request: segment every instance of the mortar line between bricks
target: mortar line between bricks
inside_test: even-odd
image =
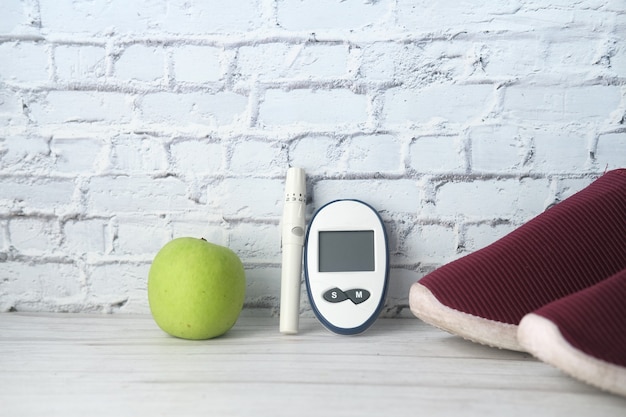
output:
[[[219,33],[209,34],[197,34],[191,33],[177,35],[173,34],[163,35],[153,34],[147,35],[134,32],[108,34],[104,33],[83,34],[79,36],[56,32],[41,34],[20,34],[0,35],[0,42],[23,41],[43,41],[62,44],[90,44],[95,42],[99,45],[112,41],[120,45],[147,44],[169,46],[183,45],[215,46],[229,48],[274,43],[300,44],[304,43],[319,44],[359,44],[377,42],[385,42],[403,44],[415,44],[459,40],[482,40],[535,39],[540,38],[543,33],[554,33],[555,28],[547,27],[539,29],[501,29],[488,32],[481,30],[474,31],[464,30],[437,34],[431,31],[425,31],[417,33],[405,30],[395,31],[384,29],[352,32],[333,29],[314,30],[258,29],[246,33],[224,34]],[[562,35],[567,39],[579,32],[589,34],[583,26],[580,30],[574,29],[572,34]]]

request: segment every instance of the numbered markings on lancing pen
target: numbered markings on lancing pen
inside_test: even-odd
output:
[[[336,287],[327,291],[323,294],[323,298],[327,301],[331,303],[339,303],[345,301],[349,299],[351,301],[355,304],[359,304],[367,300],[370,296],[370,292],[364,289],[356,288],[358,289],[351,289],[344,292],[344,291]]]

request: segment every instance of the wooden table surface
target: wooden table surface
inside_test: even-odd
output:
[[[205,341],[188,341],[169,337],[158,328],[149,316],[3,313],[0,317],[0,416],[14,417],[23,416],[295,416],[435,416],[444,415],[483,416],[626,416],[626,399],[602,392],[572,379],[525,354],[494,349],[474,344],[435,329],[416,319],[381,319],[363,335],[348,337],[329,333],[314,319],[302,319],[300,335],[286,337],[278,332],[278,319],[242,317],[231,331],[221,338]]]

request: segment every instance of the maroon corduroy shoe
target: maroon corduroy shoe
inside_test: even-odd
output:
[[[521,320],[518,330],[518,339],[521,346],[539,359],[560,369],[571,376],[612,393],[626,396],[626,269],[619,273],[589,288],[549,304],[526,316]]]
[[[496,347],[523,351],[517,340],[517,326],[524,316],[551,302],[591,286],[626,268],[626,168],[608,172],[582,190],[536,217],[491,245],[439,268],[412,285],[409,296],[411,311],[419,318],[442,329],[470,340]]]

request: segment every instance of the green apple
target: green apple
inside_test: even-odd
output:
[[[166,244],[156,255],[150,269],[148,279],[148,298],[152,316],[160,328],[171,335],[181,338],[199,340],[217,337],[227,332],[236,322],[244,303],[246,283],[244,268],[238,256],[229,248],[208,242],[203,239],[184,237],[175,239]]]

